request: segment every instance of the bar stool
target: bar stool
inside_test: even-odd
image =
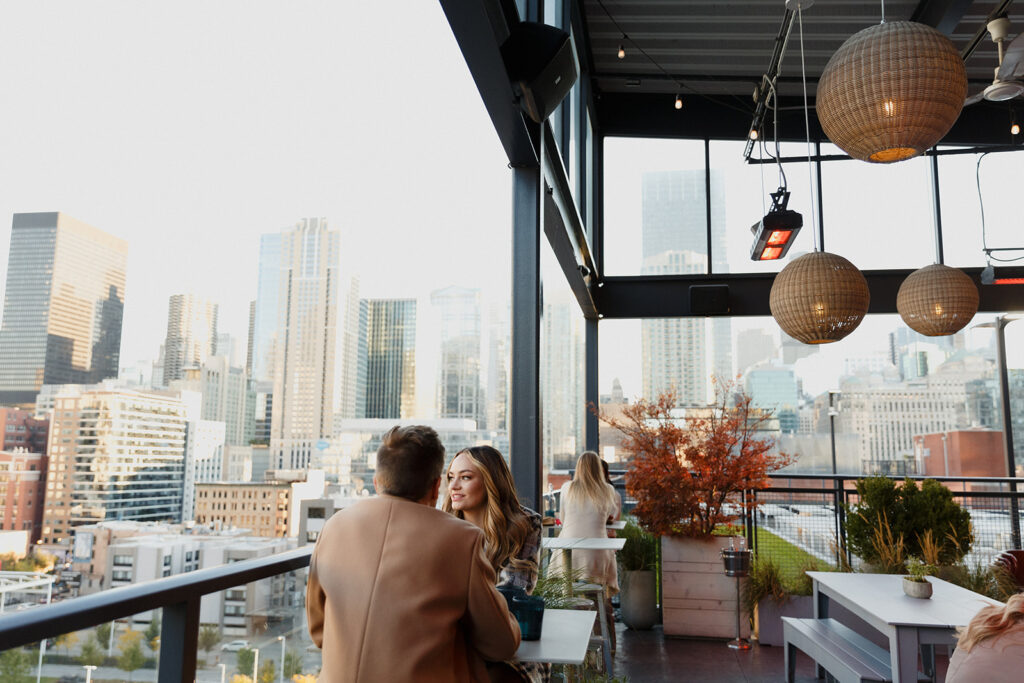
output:
[[[605,673],[610,676],[613,670],[611,658],[611,644],[606,611],[606,590],[603,585],[594,583],[578,583],[573,586],[574,594],[590,597],[597,604],[598,618],[601,636],[592,636],[590,640],[590,649],[601,647]]]

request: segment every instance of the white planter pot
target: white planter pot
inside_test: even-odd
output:
[[[662,537],[662,612],[665,635],[730,639],[736,637],[737,581],[747,581],[725,576],[720,550],[730,547],[730,537],[713,537],[701,539]],[[749,619],[745,613],[740,614],[741,637],[749,637]]]
[[[785,602],[778,604],[767,598],[760,600],[756,609],[756,619],[758,643],[762,645],[780,646],[784,644],[781,617],[813,618],[813,598],[809,596],[791,596]]]
[[[620,602],[622,621],[630,628],[636,630],[649,630],[659,621],[657,605],[656,588],[656,576],[654,570],[633,570],[620,573]]]

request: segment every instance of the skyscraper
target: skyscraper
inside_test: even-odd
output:
[[[415,383],[416,303],[415,299],[365,299],[366,318],[365,353],[366,357],[365,418],[412,418],[415,411]]]
[[[164,351],[163,384],[168,386],[170,382],[182,378],[184,368],[203,364],[210,357],[216,353],[218,308],[216,303],[192,294],[176,294],[169,297],[168,317]]]
[[[334,376],[340,245],[339,233],[328,230],[326,218],[303,218],[293,229],[280,234],[280,268],[278,286],[278,315],[274,348],[274,380],[270,445],[272,461],[277,468],[307,468],[316,442],[332,435]]]
[[[437,417],[442,418],[456,418],[471,419],[481,426],[485,414],[484,397],[481,374],[481,318],[480,291],[476,289],[467,289],[454,286],[435,291],[431,294],[431,302],[440,316],[440,358],[437,400]]]
[[[60,212],[14,214],[12,227],[2,325],[0,329],[0,404],[31,403],[42,384],[89,383],[118,375],[125,286],[126,242]]]
[[[78,390],[68,387],[55,397],[50,440],[48,447],[49,462],[42,539],[49,546],[69,543],[74,526],[108,520],[181,521],[185,473],[185,444],[187,424],[187,409],[181,399],[164,394],[126,390]]]
[[[173,381],[169,386],[172,391],[192,391],[202,396],[199,415],[190,416],[190,420],[210,420],[224,423],[225,444],[233,446],[247,446],[254,437],[255,423],[255,393],[243,368],[231,365],[227,356],[218,355],[209,358],[205,363],[184,369],[181,379]]]
[[[257,298],[251,308],[251,340],[250,344],[251,366],[250,376],[256,381],[272,381],[274,377],[274,363],[275,359],[274,344],[279,319],[278,300],[281,272],[281,254],[283,233],[262,234],[260,241]]]
[[[704,169],[644,173],[642,180],[642,274],[707,274],[709,247],[713,272],[725,272],[727,268],[724,212],[711,213],[711,242],[709,246],[706,178]],[[705,319],[646,319],[642,321],[643,387],[645,398],[655,398],[659,392],[675,387],[680,405],[702,405],[709,400],[712,374],[729,380],[733,376],[731,322],[728,317]],[[712,207],[724,206],[723,182],[711,170]]]

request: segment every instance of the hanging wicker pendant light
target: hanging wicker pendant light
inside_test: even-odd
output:
[[[933,264],[915,271],[908,276],[901,285],[897,297],[897,309],[904,322],[914,330],[926,336],[943,336],[952,335],[966,326],[976,313],[979,303],[979,293],[971,278],[958,269],[939,264]]]
[[[818,83],[816,111],[823,130],[830,140],[854,158],[877,163],[892,163],[917,156],[941,140],[959,116],[967,91],[965,64],[951,41],[933,27],[909,21],[894,21],[870,27],[851,36],[830,59]]]
[[[870,300],[870,294],[865,278],[855,266],[843,257],[825,252],[811,252],[791,261],[775,278],[770,295],[770,309],[773,316],[783,330],[792,337],[806,344],[819,344],[837,341],[848,335],[859,325],[867,311]]]

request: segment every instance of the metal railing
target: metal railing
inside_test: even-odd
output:
[[[301,548],[265,557],[242,561],[128,586],[119,587],[61,602],[3,616],[0,620],[0,649],[8,649],[30,644],[153,609],[162,608],[160,646],[175,655],[159,657],[158,683],[194,683],[196,674],[200,605],[203,596],[309,566],[313,545]]]

